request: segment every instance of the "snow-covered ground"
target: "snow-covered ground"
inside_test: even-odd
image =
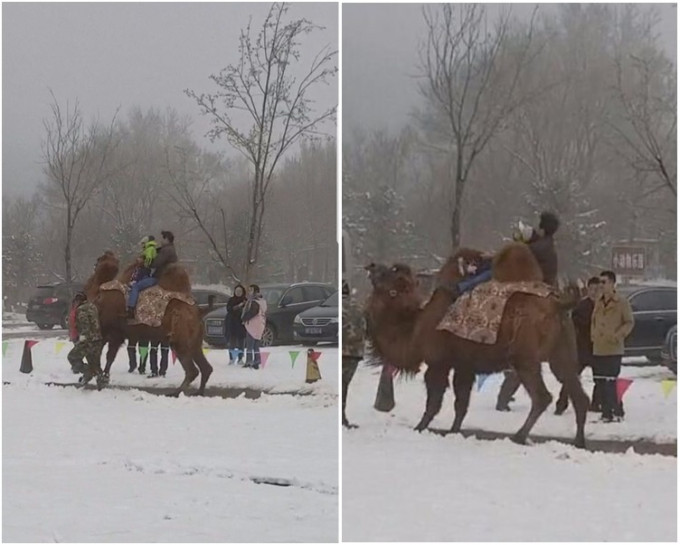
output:
[[[515,445],[509,439],[490,441],[454,436],[441,436],[411,431],[424,411],[425,389],[421,373],[415,380],[395,380],[396,407],[389,415],[372,409],[379,377],[379,370],[360,366],[349,390],[347,414],[360,428],[343,432],[343,541],[675,541],[677,537],[677,458],[655,455],[591,453],[556,442],[526,446]],[[622,376],[635,380],[624,398],[627,418],[622,423],[600,424],[590,412],[586,432],[589,439],[645,438],[659,442],[677,441],[677,389],[665,397],[660,382],[674,376],[662,367],[624,367]],[[523,389],[517,394],[510,413],[495,412],[495,401],[502,375],[493,375],[485,381],[480,391],[474,391],[464,427],[514,433],[526,418],[530,401]],[[552,415],[553,405],[534,426],[534,434],[573,438],[575,425],[571,407],[562,417]],[[453,395],[448,390],[442,410],[430,427],[449,429],[453,419]],[[558,384],[547,369],[543,376],[554,397],[558,394]],[[582,379],[589,394],[593,384],[587,371]]]
[[[45,386],[45,382],[74,382],[66,357],[71,345],[51,339],[40,342],[32,348],[34,371],[30,376],[18,372],[23,341],[8,340],[3,365],[3,403],[3,540],[17,542],[71,541],[116,542],[202,542],[337,541],[338,529],[338,349],[319,347],[322,381],[305,385],[305,354],[300,347],[278,347],[267,350],[270,354],[265,369],[253,371],[226,365],[226,351],[211,350],[206,355],[216,369],[208,386],[248,387],[266,391],[306,393],[311,395],[263,395],[257,400],[184,397],[174,399],[134,390],[109,389],[102,391]],[[177,386],[183,375],[180,364],[170,364],[166,379],[151,379],[127,372],[127,353],[122,349],[111,371],[111,385]],[[302,350],[293,368],[288,350]],[[288,485],[257,484],[263,481]]]

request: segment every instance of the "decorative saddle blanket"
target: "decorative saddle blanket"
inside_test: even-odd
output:
[[[506,304],[511,296],[516,293],[523,293],[535,295],[541,297],[547,297],[555,293],[551,287],[541,282],[498,282],[493,280],[479,285],[475,289],[460,296],[453,305],[449,307],[447,313],[438,326],[437,330],[446,330],[464,339],[483,344],[495,344]]]
[[[179,300],[190,305],[195,304],[194,298],[183,293],[167,291],[156,285],[141,291],[139,297],[135,310],[135,319],[142,324],[152,327],[160,327],[164,315],[168,304],[173,299]],[[100,290],[106,291],[111,290],[116,290],[121,292],[127,300],[129,290],[128,286],[117,280],[114,280],[100,285]]]

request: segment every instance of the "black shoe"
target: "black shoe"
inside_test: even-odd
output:
[[[160,372],[159,374],[159,378],[160,377],[164,378],[166,375],[166,373],[164,372]]]
[[[610,423],[614,422],[614,417],[609,415],[605,416],[606,415],[603,415],[600,420],[603,423]]]
[[[496,410],[498,411],[505,412],[509,412],[511,411],[510,407],[506,404],[497,404],[496,406]]]
[[[155,378],[159,376],[158,373],[154,372],[151,372],[150,375],[147,376],[147,378]]]

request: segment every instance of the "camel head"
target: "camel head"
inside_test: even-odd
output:
[[[383,300],[391,310],[418,308],[421,302],[417,290],[418,283],[416,278],[410,267],[404,264],[395,264],[390,267],[382,264],[373,264],[373,263],[364,268],[368,271],[369,278],[373,287],[373,292],[372,297]]]
[[[119,266],[119,262],[114,253],[110,251],[106,251],[103,255],[99,256],[96,261],[94,271],[90,278],[86,281],[84,290],[87,295],[89,300],[93,300],[96,296],[100,285],[111,280],[115,279]]]
[[[482,252],[467,248],[460,248],[453,256],[449,257],[440,270],[437,277],[440,284],[449,285],[453,284],[469,275],[474,275],[480,269],[482,262],[486,256]]]

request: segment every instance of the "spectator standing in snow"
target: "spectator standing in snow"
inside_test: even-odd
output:
[[[229,364],[241,364],[244,351],[244,346],[246,335],[246,330],[242,320],[242,314],[246,301],[246,295],[244,286],[237,284],[234,289],[233,295],[229,300],[227,304],[227,313],[225,319],[225,336],[229,353]]]
[[[266,318],[267,304],[265,299],[261,295],[259,286],[252,284],[249,287],[249,294],[245,304],[242,317],[242,321],[245,326],[246,332],[246,361],[244,366],[258,370],[261,362],[260,353],[260,344],[266,325]]]
[[[572,313],[572,318],[576,334],[578,360],[581,373],[587,366],[592,368],[593,358],[593,344],[591,338],[591,322],[595,304],[596,301],[600,295],[600,281],[599,277],[591,277],[587,283],[587,295],[579,303]],[[566,409],[568,405],[568,399],[565,387],[563,386],[560,392],[559,398],[556,405],[556,414],[562,414]],[[601,407],[599,385],[597,382],[593,388],[590,411],[599,411]]]
[[[634,326],[634,320],[631,308],[627,298],[619,296],[615,290],[616,276],[613,271],[604,271],[600,274],[601,294],[595,302],[591,325],[591,338],[593,345],[593,375],[601,393],[602,417],[603,422],[621,421],[624,416],[623,405],[617,401],[616,380],[620,373],[622,359],[624,352],[624,340],[631,332]]]

